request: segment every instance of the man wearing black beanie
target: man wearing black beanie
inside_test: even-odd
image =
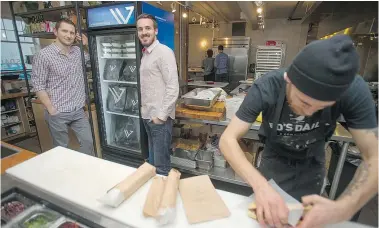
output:
[[[253,189],[256,201],[258,221],[262,224],[268,223],[277,227],[281,227],[288,222],[288,209],[279,194],[268,184],[267,179],[272,179],[284,190],[298,200],[302,200],[304,205],[313,205],[312,209],[308,212],[299,227],[321,227],[327,224],[348,220],[378,192],[378,140],[377,123],[374,103],[369,88],[361,76],[357,75],[359,67],[359,58],[351,39],[347,36],[341,35],[325,40],[315,41],[306,46],[295,58],[292,64],[286,69],[276,70],[266,74],[254,82],[239,109],[224,132],[220,140],[220,149],[237,174],[243,178]],[[335,201],[330,200],[319,196],[325,174],[325,144],[334,133],[337,119],[342,113],[352,136],[361,153],[363,160],[350,184],[342,195]],[[265,143],[265,147],[258,170],[247,161],[237,141],[245,134],[262,111],[263,120],[259,135]]]

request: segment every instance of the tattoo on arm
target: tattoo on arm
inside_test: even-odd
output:
[[[371,165],[370,164],[365,162],[366,161],[362,161],[357,170],[352,180],[345,190],[341,195],[339,198],[343,198],[347,196],[352,196],[354,193],[356,191],[366,183],[368,179],[368,175],[369,171]]]
[[[366,130],[367,133],[374,133],[374,134],[378,140],[378,128],[376,128],[374,129]]]

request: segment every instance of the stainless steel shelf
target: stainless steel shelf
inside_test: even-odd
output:
[[[184,172],[195,175],[207,175],[212,179],[218,180],[243,186],[249,186],[248,184],[235,174],[234,170],[230,167],[226,168],[214,167],[210,170],[209,171],[196,168],[197,169],[193,169],[186,167],[179,166],[177,165],[172,165],[175,166],[180,171],[184,171]]]
[[[19,111],[19,109],[13,109],[15,110],[3,111],[2,110],[1,115],[4,114],[11,113]]]

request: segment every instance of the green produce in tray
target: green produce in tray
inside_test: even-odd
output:
[[[23,226],[27,228],[40,228],[45,226],[49,223],[53,221],[52,219],[43,214],[39,214],[35,216],[23,223]]]

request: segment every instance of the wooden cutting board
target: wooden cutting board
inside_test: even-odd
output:
[[[220,121],[225,119],[225,112],[209,112],[205,111],[193,110],[186,108],[181,107],[177,107],[176,110],[176,115],[177,117],[194,119],[198,119],[214,121]]]
[[[187,105],[183,104],[183,108],[186,108],[196,110],[212,112],[218,112],[222,113],[226,111],[225,102],[223,102],[217,101],[212,107],[208,107],[192,105]]]

